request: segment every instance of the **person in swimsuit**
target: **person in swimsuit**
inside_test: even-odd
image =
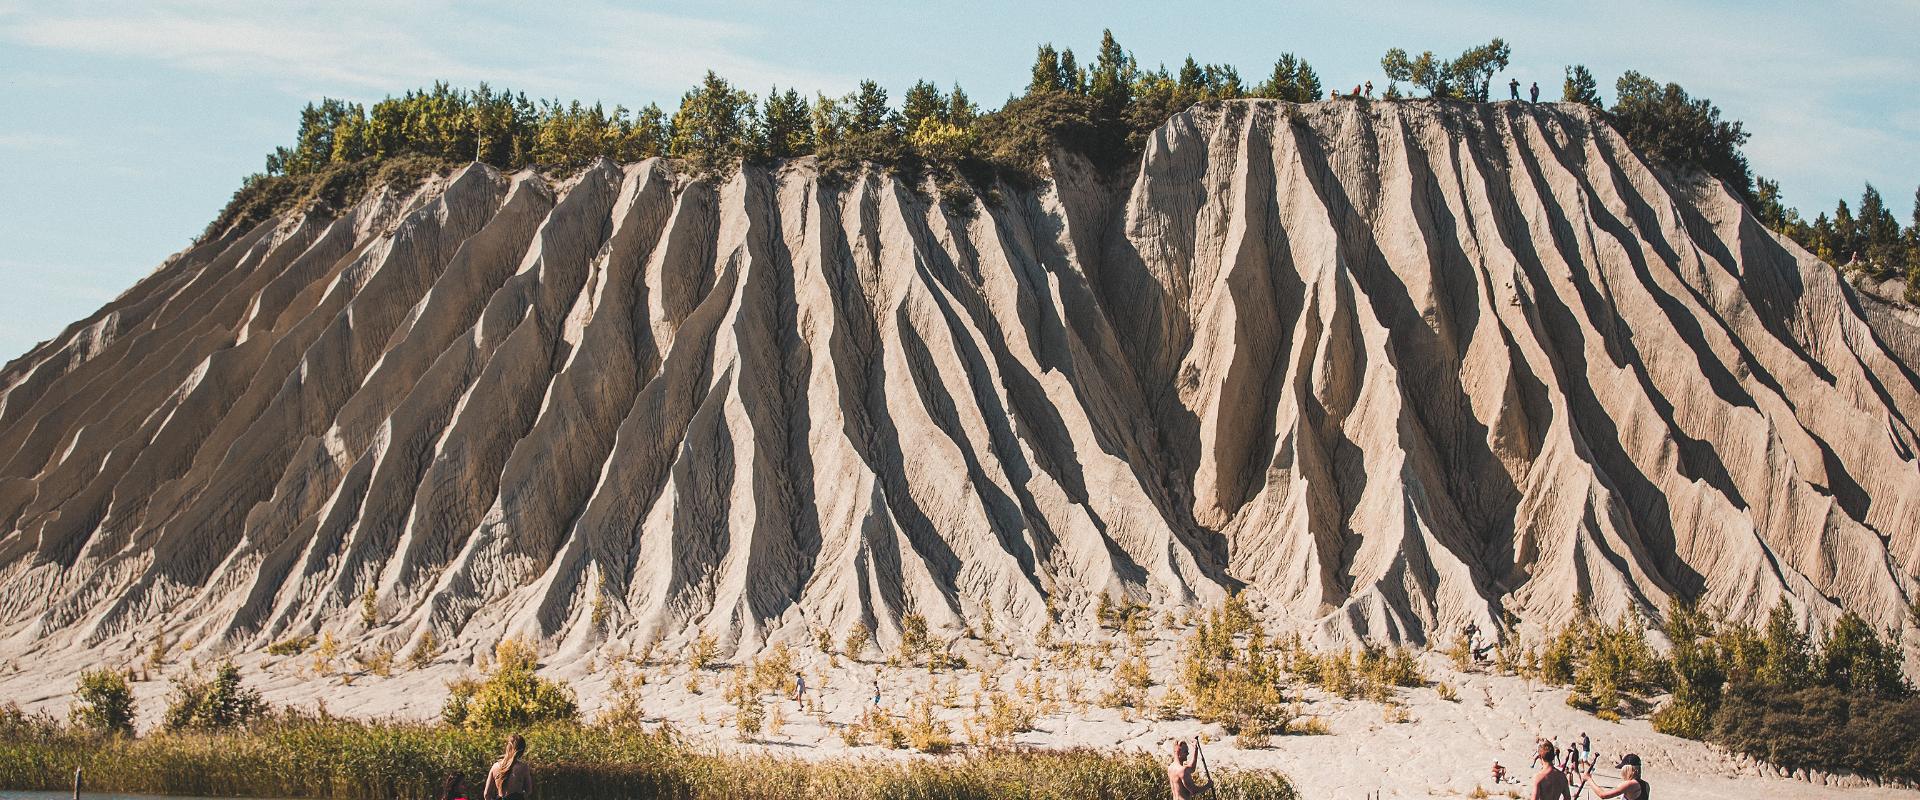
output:
[[[1191,800],[1211,791],[1211,786],[1202,787],[1195,785],[1193,773],[1198,763],[1199,747],[1199,738],[1195,736],[1190,749],[1188,740],[1176,740],[1173,745],[1173,759],[1166,769],[1169,780],[1172,800]]]
[[[508,737],[503,755],[489,770],[483,789],[482,800],[527,800],[533,789],[531,768],[522,758],[526,751],[525,740],[520,734],[513,734]]]

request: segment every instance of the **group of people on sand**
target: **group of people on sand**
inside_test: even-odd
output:
[[[1593,777],[1596,757],[1588,736],[1584,732],[1570,741],[1564,758],[1555,741],[1539,739],[1533,761],[1541,767],[1533,778],[1531,800],[1577,800]],[[528,800],[533,790],[532,769],[525,759],[527,744],[520,734],[508,736],[502,756],[488,770],[478,800]],[[1166,768],[1172,800],[1194,800],[1211,792],[1213,785],[1209,774],[1203,781],[1196,771],[1207,772],[1200,736],[1172,742],[1172,759]],[[1610,789],[1596,786],[1598,799],[1649,800],[1649,786],[1641,776],[1641,759],[1630,752],[1619,759],[1620,784]],[[457,772],[446,776],[441,800],[469,800],[463,778]],[[1506,769],[1496,761],[1492,767],[1495,783],[1507,781]]]
[[[1531,800],[1578,800],[1595,775],[1597,756],[1585,732],[1570,740],[1564,754],[1554,741],[1547,739],[1538,740],[1533,762],[1541,768],[1533,777]],[[1641,776],[1642,762],[1637,754],[1629,753],[1622,756],[1615,765],[1620,771],[1619,784],[1610,789],[1596,785],[1595,790],[1599,799],[1649,800],[1650,787]],[[1492,777],[1496,784],[1507,782],[1506,768],[1497,761],[1492,766]]]

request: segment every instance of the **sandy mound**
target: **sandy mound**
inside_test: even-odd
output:
[[[890,646],[908,610],[948,637],[990,618],[1003,630],[1084,629],[1101,593],[1161,607],[1209,601],[1244,585],[1276,629],[1416,642],[1509,613],[1531,624],[1563,620],[1580,594],[1606,616],[1697,596],[1752,620],[1785,597],[1817,624],[1846,609],[1915,634],[1905,611],[1920,565],[1920,472],[1914,465],[1918,329],[1901,309],[1872,309],[1829,268],[1766,230],[1719,186],[1652,170],[1589,111],[1575,106],[1235,102],[1194,109],[1158,130],[1131,183],[1106,183],[1068,159],[1039,190],[1001,186],[967,209],[942,207],[922,188],[879,173],[826,180],[806,161],[694,182],[662,163],[596,164],[565,180],[473,168],[339,212],[286,217],[189,248],[97,313],[0,371],[0,633],[5,654],[128,656],[162,630],[197,654],[253,650],[286,636],[326,630],[351,645],[406,650],[426,634],[467,655],[509,634],[539,637],[561,662],[610,641],[680,643],[697,628],[742,646],[867,623]]]

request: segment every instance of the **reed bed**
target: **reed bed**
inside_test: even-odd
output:
[[[91,790],[211,796],[306,798],[337,800],[425,800],[437,796],[440,781],[447,772],[461,772],[476,795],[482,772],[497,755],[500,734],[431,724],[330,719],[279,719],[228,732],[164,732],[138,738],[93,736],[50,723],[0,725],[0,787],[57,790],[70,786],[74,769],[84,767]],[[1083,750],[1047,751],[975,750],[948,756],[880,759],[854,756],[814,762],[773,754],[721,753],[693,746],[668,732],[552,724],[526,731],[539,800],[579,798],[673,798],[677,800],[804,798],[896,800],[964,800],[994,798],[1103,799],[1164,797],[1167,791],[1164,767],[1151,756]],[[1298,796],[1282,774],[1256,771],[1215,771],[1219,797],[1235,800],[1292,800]]]

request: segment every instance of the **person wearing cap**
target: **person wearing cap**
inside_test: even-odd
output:
[[[1650,790],[1648,785],[1641,777],[1641,763],[1637,754],[1627,754],[1615,765],[1621,772],[1621,784],[1610,790],[1600,790],[1597,796],[1603,800],[1617,797],[1626,800],[1649,800]]]

